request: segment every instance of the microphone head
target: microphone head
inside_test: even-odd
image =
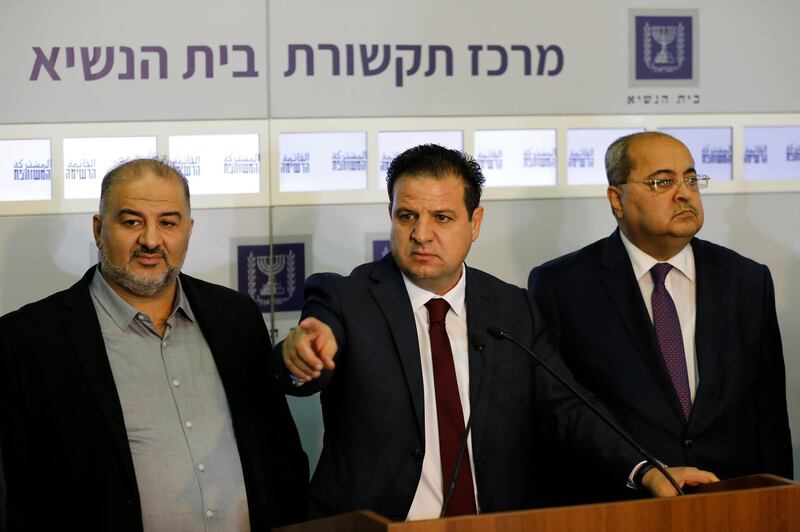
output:
[[[502,328],[495,324],[487,326],[486,330],[488,334],[496,338],[501,339],[505,339],[507,336],[506,332]]]

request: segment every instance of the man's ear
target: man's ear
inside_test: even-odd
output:
[[[477,240],[480,233],[481,225],[484,215],[484,207],[480,205],[476,207],[472,214],[472,218],[471,222],[472,226],[472,240],[473,242]]]
[[[100,214],[95,214],[92,219],[93,232],[95,243],[98,249],[100,249],[102,244],[101,236],[102,226],[102,218]]]
[[[612,212],[612,213],[617,220],[622,220],[624,216],[622,204],[622,190],[618,186],[610,185],[607,189],[607,195]]]

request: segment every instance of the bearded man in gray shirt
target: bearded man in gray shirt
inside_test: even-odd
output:
[[[187,180],[174,168],[159,160],[141,159],[125,163],[110,171],[103,180],[99,213],[93,217],[93,232],[102,260],[70,288],[0,318],[0,418],[9,530],[46,530],[65,529],[130,531],[262,530],[304,519],[309,466],[283,394],[273,390],[265,378],[264,361],[272,346],[261,313],[253,301],[232,290],[180,274],[193,226]]]

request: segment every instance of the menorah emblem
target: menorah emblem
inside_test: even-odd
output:
[[[664,21],[660,24],[653,24],[649,22],[645,22],[642,27],[642,33],[641,50],[643,63],[650,72],[658,74],[671,74],[677,72],[682,68],[687,57],[687,49],[686,24],[682,22],[668,24]]]
[[[653,39],[660,45],[660,49],[654,59],[654,64],[671,64],[675,63],[674,55],[668,51],[667,46],[676,40],[677,32],[677,27],[673,25],[661,26],[653,25],[651,28],[651,34]]]
[[[271,296],[271,288],[274,284],[275,295],[283,295],[285,292],[284,288],[275,282],[275,276],[285,269],[286,265],[286,255],[282,254],[274,254],[271,265],[269,255],[256,257],[256,265],[260,272],[267,276],[267,281],[262,287],[259,295],[267,296]]]
[[[302,307],[303,299],[297,295],[302,294],[305,268],[303,243],[274,244],[274,251],[270,258],[270,245],[242,245],[237,248],[238,263],[237,267],[239,291],[246,294],[258,304],[262,312],[276,312],[297,311]]]

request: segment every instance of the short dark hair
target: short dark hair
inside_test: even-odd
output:
[[[393,201],[394,183],[403,176],[414,177],[431,176],[437,179],[441,179],[451,175],[462,178],[464,185],[464,202],[470,221],[474,211],[479,205],[485,179],[479,165],[474,158],[467,154],[435,144],[423,144],[408,149],[396,157],[391,163],[387,172],[386,179],[390,205]]]
[[[163,160],[154,158],[142,158],[123,162],[108,171],[102,180],[99,207],[99,211],[100,215],[104,215],[107,207],[108,195],[111,188],[117,181],[127,176],[138,177],[147,170],[161,177],[173,177],[178,179],[183,187],[185,197],[189,211],[191,212],[190,194],[188,181],[182,173],[173,165]]]
[[[652,136],[672,139],[677,140],[673,136],[657,131],[645,131],[631,134],[616,139],[608,148],[605,155],[605,165],[607,178],[609,185],[617,185],[626,183],[627,179],[634,167],[634,162],[630,156],[630,147],[634,141],[643,137]]]

